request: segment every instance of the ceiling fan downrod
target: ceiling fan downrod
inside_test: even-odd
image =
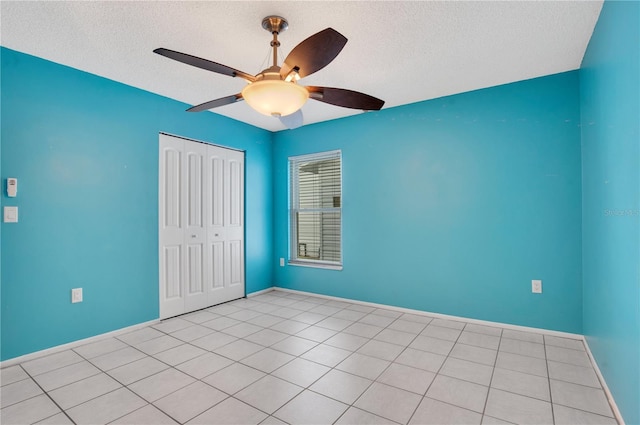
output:
[[[273,67],[277,67],[277,48],[281,46],[278,37],[279,33],[285,31],[288,27],[288,22],[285,18],[275,15],[265,17],[262,21],[262,27],[273,35],[273,40],[269,43],[273,50]]]

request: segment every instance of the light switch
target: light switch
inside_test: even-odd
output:
[[[4,209],[4,222],[7,223],[17,223],[18,221],[18,207],[16,206],[5,206]]]

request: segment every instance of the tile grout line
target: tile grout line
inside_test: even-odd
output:
[[[47,391],[45,391],[42,387],[33,377],[27,370],[23,368],[21,364],[19,365],[22,369],[28,376],[53,403],[71,422],[72,424],[76,425],[76,422],[67,414],[66,410],[61,407],[50,395]],[[47,419],[54,416],[58,414],[58,413],[55,414],[50,416],[39,420],[40,421]]]
[[[390,362],[380,374],[374,379],[370,379],[371,382],[353,402],[349,405],[346,406],[348,406],[342,414],[333,422],[334,424],[342,417],[343,417],[350,408],[354,408],[359,409],[359,408],[355,406],[355,403],[372,387],[374,383],[376,383],[377,379],[384,374],[386,370],[390,367],[393,362]],[[350,355],[334,366],[331,370],[337,370],[343,373],[346,373],[360,378],[369,379],[351,373],[349,372],[338,369],[336,369],[336,365],[337,366],[357,352],[357,350],[355,350]],[[383,328],[371,337],[367,338],[370,340],[366,342],[359,347],[358,350],[368,343],[374,340],[375,336],[379,335],[380,333],[386,329],[393,323],[397,320],[399,319],[395,318],[390,324]],[[368,313],[364,315],[366,316],[362,316],[361,319],[365,317],[370,314],[373,314],[373,311]],[[353,321],[354,324],[359,322],[359,320],[357,321]],[[377,416],[379,416],[372,413],[373,412],[367,412],[369,413]],[[343,328],[343,330],[338,332],[343,332],[344,330]],[[341,402],[345,405],[347,403]],[[326,397],[324,394],[320,394]],[[389,417],[384,419],[389,419],[390,421]],[[347,328],[351,326],[350,324]],[[360,410],[366,411],[362,409],[360,409]],[[397,358],[401,353],[396,357]],[[371,325],[369,326],[373,326],[375,325]],[[346,351],[350,351],[352,350],[348,350]],[[329,397],[329,398],[334,399],[330,397]],[[359,354],[362,355],[364,354]]]
[[[91,362],[91,359],[87,358],[81,354],[76,352],[72,349],[72,350],[84,360],[96,367],[100,372],[105,374],[119,383],[122,387],[107,392],[70,408],[71,409],[96,399],[105,395],[116,391],[121,388],[125,388],[134,394],[146,403],[145,405],[131,412],[125,414],[119,417],[114,419],[114,421],[128,415],[149,405],[154,406],[152,407],[157,408],[153,402],[148,400],[141,396],[137,393],[129,388],[131,384],[142,381],[144,379],[157,375],[170,369],[173,369],[179,373],[184,373],[175,367],[157,358],[150,354],[143,352],[132,345],[119,339],[118,340],[125,344],[129,347],[134,349],[140,352],[146,356],[146,358],[152,358],[168,366],[168,368],[154,373],[144,377],[136,381],[126,384],[120,381],[109,374],[109,371],[102,369]],[[188,386],[194,383],[190,383],[171,392],[167,394],[160,398],[160,399],[168,396],[177,392]],[[111,369],[109,370],[114,370],[120,367],[128,365],[145,358],[144,356],[143,358],[135,360],[128,362]],[[181,422],[174,418],[168,413],[160,409],[162,412],[178,423]],[[111,354],[120,350],[117,350],[109,352],[93,357],[94,359],[103,355]],[[154,354],[161,353],[177,347],[172,347],[165,350],[160,351]],[[80,381],[75,381],[58,388],[62,388]],[[180,345],[192,345],[185,341],[181,340],[182,344]],[[59,406],[58,406],[65,414],[70,419],[69,415]],[[200,380],[187,374],[184,374],[198,381]],[[164,331],[158,331],[166,334],[167,335]],[[51,398],[48,393],[46,394]],[[192,325],[195,325],[192,321]],[[52,370],[61,369],[59,368],[55,369]],[[201,354],[205,355],[206,353]],[[181,364],[185,362],[179,363]],[[203,383],[207,385],[209,384]],[[72,421],[74,424],[76,423]]]
[[[233,394],[229,396],[247,405],[256,409],[257,409],[265,414],[267,414],[267,417],[274,417],[280,420],[282,420],[272,415],[275,413],[280,409],[285,406],[292,400],[298,396],[303,392],[307,390],[315,393],[318,394],[320,393],[318,393],[310,389],[310,388],[313,384],[321,379],[327,374],[331,371],[335,369],[335,367],[330,367],[329,370],[315,380],[310,384],[305,387],[301,387],[303,389],[299,392],[292,398],[286,402],[281,406],[277,408],[274,412],[270,414],[254,406],[249,405],[241,400],[236,398]],[[286,380],[286,379],[281,378],[274,375],[272,373],[276,371],[290,363],[299,358],[307,361],[312,361],[310,360],[303,359],[300,357],[317,346],[326,342],[326,340],[330,339],[331,337],[319,342],[314,340],[308,340],[316,343],[316,346],[305,351],[299,355],[295,356],[291,356],[294,358],[284,364],[279,366],[279,367],[272,371],[266,374],[265,376],[271,376],[277,379],[281,379],[286,382],[293,385],[300,387],[301,386],[297,384]],[[264,377],[253,383],[251,383],[239,390],[234,393],[235,394],[239,393],[240,392],[262,379],[264,379]],[[275,343],[268,346],[263,346],[262,350],[259,351],[255,353],[254,354],[256,354],[259,352],[265,350],[263,349],[269,348],[273,345],[278,344],[276,343]],[[241,361],[242,360],[253,355],[253,354],[251,354],[239,360],[235,360],[235,362],[243,364]],[[293,316],[289,318],[284,318],[284,320],[293,320]],[[306,329],[311,326],[315,326],[315,324],[311,324],[304,329]],[[315,363],[326,367],[327,366],[316,362],[313,363]],[[305,312],[310,311],[308,310],[304,311],[303,311],[299,314],[303,314]],[[337,314],[340,311],[344,310],[344,307],[343,309],[342,309],[333,314]],[[263,373],[265,372],[259,369],[255,369],[257,370]],[[296,336],[288,334],[287,338],[291,336]],[[325,315],[326,318],[331,317],[333,316],[327,316]],[[310,310],[311,310],[317,307],[312,307]],[[263,328],[263,330],[266,329],[271,329],[269,328]],[[246,366],[253,368],[251,366],[245,365]],[[321,395],[325,397],[328,397],[321,394],[319,395]],[[249,335],[246,336],[254,335],[253,334],[253,333]],[[290,355],[292,354],[286,353],[284,353]],[[259,331],[258,331],[254,333],[261,332]],[[339,402],[341,401],[337,400],[335,400]],[[282,307],[286,307],[284,306],[279,306]],[[262,313],[265,314],[269,314],[267,313]],[[278,317],[280,316],[276,316],[274,317]],[[243,339],[244,341],[244,338],[240,338]],[[321,321],[325,319],[320,320]],[[345,413],[347,409],[346,408]],[[328,328],[323,328],[326,329]],[[329,329],[332,330],[334,329]],[[336,331],[339,332],[341,331]],[[307,338],[302,338],[305,339]],[[278,351],[280,350],[275,350]]]
[[[551,387],[551,378],[549,370],[549,366],[548,362],[549,360],[547,356],[547,348],[546,339],[543,335],[543,344],[545,356],[545,365],[547,373],[547,379],[549,390],[549,399],[551,407],[551,415],[552,423],[555,425],[555,412],[554,408],[553,395]]]
[[[426,398],[431,398],[426,396],[433,383],[440,374],[440,372],[444,366],[446,362],[458,341],[463,331],[467,324],[465,323],[460,331],[460,333],[456,339],[453,344],[447,355],[440,366],[435,374],[433,379],[426,389],[424,394],[421,400],[416,407],[410,417],[407,423],[410,423],[425,397]],[[432,321],[431,320],[427,326],[431,325]],[[455,407],[461,407],[460,405]],[[441,376],[446,376],[445,374]],[[435,400],[437,399],[432,399]],[[439,401],[441,400],[436,400]]]
[[[501,328],[498,347],[496,351],[496,356],[494,360],[494,363],[492,368],[491,375],[488,385],[487,392],[487,394],[483,408],[482,415],[483,419],[486,414],[486,410],[489,399],[489,396],[492,388],[491,384],[493,383],[493,378],[495,374],[495,370],[497,367],[497,360],[500,347],[502,343],[503,336],[503,331]]]
[[[274,372],[287,365],[294,361],[294,360],[299,358],[303,360],[309,361],[311,360],[302,359],[301,355],[302,357],[306,352],[310,351],[317,346],[324,343],[327,340],[331,338],[331,337],[328,338],[320,342],[312,340],[308,340],[314,342],[318,344],[312,348],[309,349],[297,356],[291,356],[294,358],[287,362],[282,365],[281,365],[274,370],[268,373],[266,373],[265,377],[270,376],[276,379],[280,379],[288,383],[299,387],[303,389],[302,390],[289,400],[284,403],[283,405],[278,407],[274,412],[270,414],[265,411],[260,409],[256,406],[252,406],[239,399],[234,396],[236,394],[240,392],[257,382],[265,378],[263,377],[254,382],[249,384],[241,389],[235,392],[234,395],[229,396],[232,398],[262,412],[267,415],[267,418],[272,417],[282,420],[272,415],[275,413],[283,407],[285,406],[292,400],[298,396],[303,392],[306,390],[313,392],[317,394],[316,392],[310,389],[310,388],[313,384],[319,380],[332,370],[334,370],[334,368],[329,368],[329,371],[328,371],[319,377],[310,384],[305,387],[301,387],[301,386],[295,383],[288,381],[285,379],[273,375],[273,371]],[[263,346],[261,350],[255,353],[254,354],[256,354],[276,344],[272,344],[268,346]],[[235,362],[240,363],[244,365],[245,364],[240,362],[242,360],[249,357],[253,355],[253,354],[251,354],[247,356],[239,360],[234,360]],[[262,370],[253,368],[252,366],[246,365],[245,366],[252,368],[261,372],[264,373]],[[293,317],[288,318],[284,318],[284,320],[293,320],[294,315]],[[312,324],[306,328],[304,329],[306,329],[311,326],[315,326]],[[300,314],[301,314],[307,311],[302,311]],[[263,330],[266,329],[271,329],[269,328],[263,328]],[[293,335],[288,335],[288,337],[291,336],[295,336]],[[285,354],[292,355],[288,353],[287,353],[283,353]],[[321,365],[320,363],[314,362],[315,363]],[[253,333],[249,335],[246,336],[254,335],[253,334]],[[314,307],[310,309],[314,309],[316,307]],[[284,306],[278,306],[281,307],[286,307]],[[328,317],[333,317],[331,316],[325,316]],[[261,331],[256,331],[258,332],[253,332],[256,333]],[[262,313],[265,314],[269,314],[267,313]],[[276,350],[274,351],[278,351],[280,350]],[[337,314],[337,311],[336,313],[333,314]],[[323,318],[321,321],[324,320]],[[243,339],[244,341],[244,338],[240,338]],[[326,365],[322,365],[325,366],[326,368]]]
[[[109,372],[92,363],[90,359],[72,349],[70,350],[74,351],[78,355],[83,358],[83,360],[89,363],[98,369],[102,373],[106,375],[121,385],[121,387],[107,392],[77,405],[69,408],[68,410],[82,405],[123,388],[132,393],[137,397],[144,401],[146,404],[135,410],[131,412],[126,413],[116,418],[109,422],[110,423],[130,414],[147,406],[151,405],[155,407],[152,402],[150,402],[129,388],[129,386],[120,381],[116,378],[109,374]],[[121,340],[115,336],[114,337],[119,341],[125,344],[129,347],[143,354],[147,357],[152,357],[126,342]],[[144,356],[143,358],[132,361],[121,365],[109,370],[114,370],[120,367],[128,365],[145,358]],[[93,357],[94,358],[114,353],[119,350],[109,352]],[[80,381],[76,381],[58,388],[64,388],[64,387]],[[153,376],[159,373],[165,371],[163,370],[148,376]],[[66,416],[70,418],[65,409],[63,410]],[[163,411],[166,415],[170,417],[170,415]],[[71,421],[76,424],[73,420]],[[155,360],[161,361],[157,359]],[[170,365],[167,366],[171,367]]]
[[[307,390],[322,396],[346,405],[347,407],[342,414],[337,417],[333,422],[335,424],[351,407],[356,408],[355,404],[366,391],[377,381],[374,379],[371,380],[371,382],[362,392],[351,404],[347,404],[342,401],[335,399],[334,398],[317,392],[309,388],[314,384],[312,384],[303,389],[303,391]],[[325,376],[332,371],[336,370],[342,373],[345,373],[359,378],[363,378],[363,377],[335,368],[358,351],[344,350],[346,351],[350,351],[351,353],[332,367],[327,372],[317,379],[314,383],[317,382]],[[343,332],[347,328],[352,325],[349,325],[340,331],[337,331],[337,333],[321,342],[319,342],[316,346],[327,343],[325,342],[332,338],[339,333]],[[372,341],[374,337],[384,330],[386,328],[383,328],[374,335],[368,339]],[[336,314],[347,309],[346,307],[331,315],[326,317],[332,317]],[[370,312],[361,317],[362,319],[368,315],[372,313]],[[324,320],[323,319],[310,326],[314,326],[318,323]],[[281,408],[285,406],[290,402],[293,398],[287,402]],[[358,321],[352,321],[351,320],[352,324],[358,323]],[[379,378],[384,372],[383,370],[378,376]],[[301,358],[304,353],[297,357],[297,358]],[[360,348],[367,344],[365,343],[358,348]],[[340,349],[345,350],[343,348],[339,347],[334,347]],[[317,364],[322,364],[317,362],[313,362]],[[307,352],[312,350],[313,349],[307,350]],[[294,320],[292,318],[288,320]],[[313,361],[312,359],[308,361]],[[387,366],[385,370],[389,367]],[[367,377],[363,379],[368,379]],[[296,395],[294,398],[298,396]]]
[[[351,407],[367,412],[375,416],[382,417],[382,416],[376,414],[360,408],[355,406],[358,400],[377,382],[378,378],[382,376],[389,368],[395,361],[391,361],[385,368],[375,379],[371,379],[372,382],[368,385],[366,389],[352,402],[342,415],[341,415],[334,421],[334,425]],[[371,337],[369,338],[369,342],[374,340],[374,338],[386,329],[392,324],[396,322],[402,316],[398,316],[400,317],[394,319],[388,326],[381,329],[381,330]],[[408,347],[408,344],[394,359],[394,360],[398,358]],[[397,422],[396,421],[386,417],[383,417],[393,422]],[[417,334],[412,340],[412,342],[417,338]],[[367,314],[373,314],[373,312],[369,312]],[[341,371],[345,373],[349,373],[350,372]],[[363,344],[360,348],[368,343]],[[357,350],[352,353],[353,354],[357,352]],[[357,321],[353,323],[358,323]],[[372,355],[368,357],[373,357]],[[359,376],[354,374],[353,374],[355,376]],[[365,315],[363,318],[367,316]],[[365,354],[360,354],[363,355]],[[348,358],[351,356],[347,357]],[[362,378],[364,377],[359,377]],[[369,378],[364,378],[367,379]],[[393,387],[396,388],[398,387]]]

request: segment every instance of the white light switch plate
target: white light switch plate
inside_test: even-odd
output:
[[[542,281],[540,280],[532,280],[532,293],[542,293]]]
[[[4,222],[7,223],[17,223],[18,221],[18,207],[16,206],[5,206],[4,209]]]

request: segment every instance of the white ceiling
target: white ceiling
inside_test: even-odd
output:
[[[385,100],[386,108],[579,68],[602,6],[602,1],[469,1],[343,1],[319,2],[297,1],[212,1],[44,2],[4,1],[0,2],[0,39],[3,46],[76,68],[193,105],[239,92],[247,82],[188,66],[152,53],[153,48],[163,47],[203,57],[255,75],[267,65],[271,35],[260,27],[262,18],[268,15],[282,15],[289,21],[289,29],[280,35],[282,59],[298,42],[327,27],[332,27],[350,39],[344,49],[329,66],[302,80],[301,84],[346,88],[366,93]],[[243,102],[214,109],[217,113],[272,131],[284,129],[277,119],[258,114]],[[306,124],[343,117],[361,112],[309,100],[303,108]]]

